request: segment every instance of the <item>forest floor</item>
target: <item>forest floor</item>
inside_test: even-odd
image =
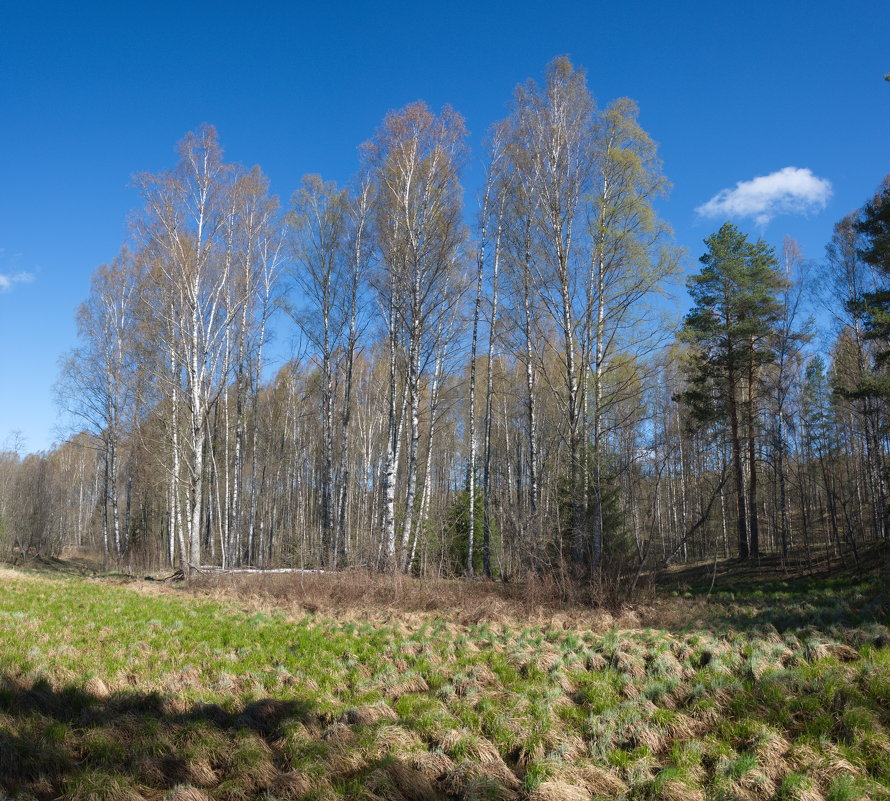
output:
[[[673,569],[643,602],[613,610],[575,608],[538,593],[471,582],[427,582],[319,575],[208,577],[183,585],[96,573],[92,566],[65,559],[0,571],[0,798],[190,801],[261,799],[358,799],[400,801],[447,798],[558,801],[597,799],[716,799],[826,801],[890,798],[890,605],[884,552],[860,555],[870,571],[829,576],[764,563],[758,571],[725,562]]]

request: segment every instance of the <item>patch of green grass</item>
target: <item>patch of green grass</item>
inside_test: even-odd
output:
[[[430,615],[406,624],[310,615],[291,620],[275,609],[247,608],[232,600],[199,600],[174,591],[149,595],[93,579],[30,576],[8,580],[0,588],[0,790],[13,797],[65,797],[127,800],[165,797],[190,799],[515,797],[516,792],[555,792],[555,787],[609,787],[629,798],[820,797],[842,801],[890,793],[890,643],[881,598],[868,583],[850,587],[827,581],[798,587],[785,583],[716,593],[708,610],[716,628],[594,631],[523,623],[459,625]]]

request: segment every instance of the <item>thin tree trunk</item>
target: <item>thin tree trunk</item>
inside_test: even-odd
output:
[[[493,375],[494,345],[496,333],[498,305],[498,281],[502,228],[503,207],[501,206],[498,216],[492,279],[492,298],[487,359],[485,426],[483,484],[483,568],[485,576],[490,579],[492,575],[491,564],[491,458],[493,390]]]
[[[750,551],[746,518],[747,514],[745,499],[744,474],[742,459],[739,429],[738,406],[736,396],[736,383],[734,370],[729,369],[727,387],[730,422],[730,437],[735,480],[737,511],[737,525],[739,557],[744,560],[749,559]]]
[[[757,480],[756,437],[755,379],[753,356],[752,351],[748,380],[748,419],[749,427],[748,450],[749,472],[749,495],[748,499],[750,514],[749,524],[750,528],[750,556],[759,560],[759,531],[757,497]]]

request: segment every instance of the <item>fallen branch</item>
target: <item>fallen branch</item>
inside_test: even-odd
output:
[[[178,569],[168,576],[160,578],[156,578],[150,575],[145,575],[144,580],[149,581],[158,581],[162,582],[171,581],[184,580],[185,576],[181,569]]]
[[[282,568],[224,568],[220,566],[201,566],[199,572],[211,573],[236,574],[271,574],[276,573],[299,574],[320,574],[330,572],[320,569]]]

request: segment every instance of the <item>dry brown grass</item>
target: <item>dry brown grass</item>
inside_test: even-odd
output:
[[[433,801],[439,797],[434,782],[435,777],[431,778],[425,771],[399,760],[395,760],[386,769],[389,778],[393,785],[398,788],[403,796],[410,801]]]
[[[590,793],[586,787],[566,783],[559,781],[545,781],[529,794],[529,801],[589,801],[590,797]]]
[[[315,783],[310,776],[300,771],[291,771],[279,775],[274,781],[272,785],[272,790],[274,795],[283,801],[296,801],[315,789]]]
[[[447,792],[468,800],[479,798],[496,798],[508,801],[518,797],[521,783],[514,773],[499,759],[488,762],[479,762],[469,759],[457,764],[446,776],[443,784]]]
[[[439,751],[420,751],[410,755],[410,765],[419,772],[429,781],[442,781],[455,768],[455,764],[449,756]]]
[[[669,780],[662,786],[660,797],[661,801],[705,801],[705,795],[699,788],[690,786],[689,784],[675,780]]]
[[[212,801],[212,797],[202,790],[194,787],[183,787],[174,790],[165,797],[165,801]]]
[[[605,631],[616,627],[625,629],[638,627],[648,610],[641,604],[607,607],[588,593],[567,597],[552,581],[532,575],[520,582],[508,583],[481,580],[418,578],[365,571],[350,570],[329,574],[307,573],[207,573],[175,587],[176,591],[223,600],[235,599],[251,608],[275,609],[295,617],[316,613],[343,618],[402,624],[408,630],[416,629],[432,616],[447,616],[458,626],[464,627],[483,622],[509,625],[519,620],[560,629],[582,628],[593,631]],[[171,585],[164,582],[133,581],[130,585],[149,594],[170,592]]]
[[[352,725],[360,725],[369,726],[384,721],[398,721],[398,714],[389,706],[382,702],[364,706],[348,710],[345,714],[346,722]]]
[[[101,678],[95,677],[89,679],[85,685],[85,690],[89,693],[101,699],[107,699],[111,694],[111,692],[107,685]]]
[[[26,573],[19,570],[0,566],[0,581],[6,581],[13,580],[17,581],[26,580],[40,580],[38,576]]]

